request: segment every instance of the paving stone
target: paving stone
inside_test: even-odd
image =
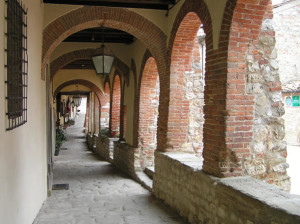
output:
[[[186,223],[179,216],[167,207],[159,200],[152,196],[150,192],[134,181],[126,176],[109,163],[101,160],[88,149],[82,129],[84,118],[82,113],[77,120],[75,125],[70,127],[66,131],[67,137],[67,141],[63,143],[63,148],[67,148],[67,150],[60,151],[60,155],[54,158],[54,178],[53,183],[57,184],[61,183],[65,183],[69,184],[69,190],[58,190],[52,191],[52,196],[48,198],[42,207],[34,223],[35,224],[103,224],[132,224],[136,223],[141,224],[174,223]]]

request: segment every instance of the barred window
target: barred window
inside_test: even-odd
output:
[[[7,119],[6,126],[6,130],[11,130],[22,125],[27,122],[27,84],[28,80],[27,76],[28,68],[27,43],[27,12],[18,0],[6,0],[6,17],[5,15],[6,23],[6,47],[5,51],[6,57],[5,65],[6,71],[6,113]]]

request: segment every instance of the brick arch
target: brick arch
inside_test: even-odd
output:
[[[104,102],[104,97],[102,92],[96,85],[89,81],[81,79],[76,79],[68,81],[67,81],[59,85],[55,90],[53,96],[54,99],[56,96],[64,87],[72,85],[77,84],[83,85],[89,88],[94,92],[97,97],[99,104],[101,107],[101,102]]]
[[[144,67],[141,71],[139,81],[139,111],[138,118],[139,116],[138,139],[138,146],[140,150],[140,159],[141,167],[144,168],[148,166],[154,166],[154,152],[157,147],[157,121],[158,115],[159,89],[160,89],[158,72],[155,59],[152,57],[147,57],[150,55],[146,55],[147,60]]]
[[[199,139],[200,131],[194,127],[192,127],[200,118],[196,118],[203,109],[199,107],[193,106],[193,103],[197,105],[199,104],[198,99],[194,99],[195,97],[200,98],[201,93],[195,92],[194,88],[200,90],[200,86],[193,86],[196,81],[200,82],[200,80],[202,73],[201,68],[197,68],[197,66],[200,62],[200,54],[197,33],[201,25],[201,21],[197,14],[193,12],[188,12],[182,20],[177,30],[176,35],[173,41],[171,53],[170,76],[170,100],[168,126],[168,142],[170,149],[177,151],[192,151],[199,152],[202,141],[196,145],[196,139]],[[190,133],[192,130],[195,134]]]
[[[161,74],[165,73],[166,65],[166,60],[167,50],[165,45],[166,41],[166,36],[158,27],[148,20],[135,12],[122,8],[100,7],[83,7],[72,11],[58,18],[46,27],[43,32],[42,67],[42,78],[44,79],[45,68],[48,61],[55,48],[66,38],[72,34],[87,28],[99,27],[100,23],[104,20],[104,26],[125,31],[133,35],[142,41],[149,49],[155,58],[160,58],[158,68]]]
[[[59,69],[63,68],[63,67],[71,62],[76,61],[74,60],[88,59],[92,60],[92,56],[97,55],[95,54],[99,53],[100,49],[80,49],[82,50],[78,50],[71,52],[67,53],[55,59],[55,60],[51,62],[50,67],[50,81],[52,81],[55,75]],[[116,55],[113,63],[113,67],[115,67],[123,71],[124,77],[126,81],[126,83],[129,83],[129,72],[130,70],[128,66],[124,63],[117,57],[116,58]]]
[[[110,132],[113,137],[116,137],[113,132],[117,130],[118,128],[120,132],[121,126],[120,118],[121,114],[121,98],[122,88],[121,90],[122,83],[121,76],[116,72],[113,78],[111,93],[111,98],[110,117]]]
[[[103,121],[104,125],[105,128],[109,128],[110,116],[110,94],[111,96],[110,88],[110,84],[109,79],[106,79],[104,83],[104,100],[102,104],[101,111],[101,125]],[[100,126],[103,127],[103,125]]]
[[[136,83],[137,87],[134,88],[136,88],[135,99],[135,104],[134,111],[135,117],[134,115],[133,139],[134,137],[133,141],[134,147],[138,147],[138,143],[139,123],[139,116],[138,116],[140,112],[139,101],[140,103],[140,96],[141,80],[141,76],[142,78],[144,68],[148,59],[152,56],[149,50],[147,49],[145,52],[142,60],[140,69],[139,78]],[[135,67],[135,64],[134,65]],[[136,69],[135,70],[136,72]]]
[[[170,36],[168,45],[169,53],[169,62],[171,62],[171,54],[173,47],[176,34],[182,21],[186,16],[187,14],[192,12],[195,13],[203,24],[203,28],[206,34],[205,42],[206,42],[207,49],[213,49],[213,36],[212,23],[209,11],[207,7],[205,2],[202,0],[186,0],[180,9],[175,19]]]
[[[268,9],[269,1],[265,0],[251,1],[235,0],[226,2],[220,34],[219,50],[212,52],[213,56],[207,62],[207,70],[211,72],[206,74],[205,114],[204,137],[204,161],[203,170],[208,173],[221,177],[234,176],[238,176],[242,175],[242,160],[250,156],[249,144],[253,135],[252,128],[254,113],[254,95],[247,95],[246,88],[247,71],[246,66],[246,56],[250,46],[257,42],[263,17]]]
[[[203,0],[186,0],[181,7],[174,21],[168,44],[168,63],[169,69],[171,62],[171,54],[173,47],[174,42],[177,31],[184,17],[190,12],[194,12],[200,19],[203,24],[206,35],[206,42],[207,50],[211,51],[213,48],[213,39],[212,24],[210,14],[208,8]],[[169,111],[170,99],[170,87],[171,89],[170,80],[170,68],[162,78],[160,75],[160,82],[161,86],[160,95],[159,117],[158,124],[159,128],[158,133],[158,150],[163,151],[170,151],[173,147],[168,135],[168,122],[170,110]]]

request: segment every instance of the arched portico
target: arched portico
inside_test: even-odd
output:
[[[60,17],[51,23],[44,29],[43,36],[43,49],[42,56],[43,54],[42,67],[42,77],[44,80],[44,73],[48,60],[55,49],[64,39],[72,34],[84,29],[95,27],[99,27],[101,23],[106,27],[122,30],[131,34],[140,39],[151,52],[155,58],[160,58],[158,65],[159,72],[163,74],[166,68],[166,58],[167,52],[165,44],[166,42],[166,36],[159,28],[149,21],[135,12],[121,8],[99,7],[83,7],[72,11]],[[60,24],[65,24],[65,26],[61,26]]]

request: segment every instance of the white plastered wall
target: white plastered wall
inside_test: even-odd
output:
[[[4,28],[5,22],[4,18],[5,6],[5,1],[0,1],[0,85],[0,223],[11,224],[31,224],[36,216],[43,202],[47,196],[47,173],[46,150],[46,104],[45,81],[41,81],[41,67],[43,14],[43,7],[39,1],[25,0],[23,2],[28,9],[28,59],[29,63],[28,78],[28,122],[22,126],[10,131],[5,131],[5,104],[6,106],[5,95],[4,53],[5,43]]]
[[[75,69],[60,69],[56,74],[53,79],[53,89],[54,91],[62,84],[68,81],[70,81],[76,79],[83,79],[88,81],[94,84],[95,85],[103,92],[103,78],[96,74],[95,70],[85,69],[87,70]],[[72,90],[74,91],[77,89],[76,88]]]

